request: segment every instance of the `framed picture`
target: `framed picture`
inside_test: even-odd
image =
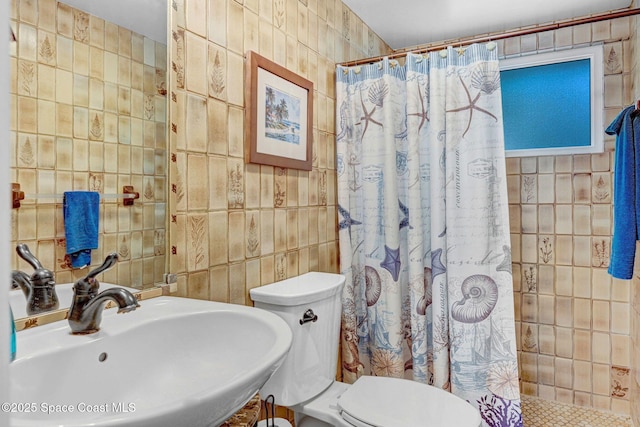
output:
[[[247,160],[252,163],[266,164],[281,167],[308,170],[312,170],[312,132],[313,110],[313,83],[250,50],[246,55],[245,110],[245,131]]]

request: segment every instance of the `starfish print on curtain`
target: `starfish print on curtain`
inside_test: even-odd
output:
[[[473,116],[473,111],[476,110],[485,114],[493,118],[497,121],[497,117],[492,113],[478,106],[477,104],[483,91],[479,91],[477,95],[472,100],[469,90],[466,85],[462,78],[463,77],[458,76],[467,96],[469,104],[465,106],[450,110],[446,110],[446,112],[459,112],[469,110],[469,116],[467,126],[465,130],[462,135],[463,139],[467,133],[470,129]]]

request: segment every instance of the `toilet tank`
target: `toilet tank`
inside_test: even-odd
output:
[[[319,394],[332,384],[335,379],[338,355],[341,312],[341,291],[345,281],[344,276],[330,273],[312,272],[271,284],[251,289],[250,295],[256,307],[273,312],[285,320],[292,331],[293,337],[291,348],[283,363],[260,391],[262,399],[273,393],[277,405],[292,406],[306,401]]]

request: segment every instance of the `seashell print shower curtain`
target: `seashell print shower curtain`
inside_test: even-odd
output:
[[[449,390],[478,408],[485,426],[522,426],[517,366],[510,247],[499,68],[495,43],[417,55],[409,53],[402,64],[390,59],[360,67],[337,67],[336,105],[339,236],[341,271],[347,279],[343,294],[342,343],[343,376],[346,382],[354,382],[361,374],[408,378]]]

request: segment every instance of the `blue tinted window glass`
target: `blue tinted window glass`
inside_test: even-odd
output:
[[[501,71],[501,80],[505,141],[506,150],[590,146],[591,140],[590,59],[577,60]]]

